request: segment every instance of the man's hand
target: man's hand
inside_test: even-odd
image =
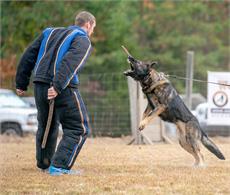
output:
[[[55,87],[50,87],[48,90],[48,100],[53,99],[58,95],[58,94],[54,88]]]
[[[20,89],[16,89],[16,91],[17,95],[22,96],[25,94],[25,91]]]

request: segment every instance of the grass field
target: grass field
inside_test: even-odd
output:
[[[187,153],[176,143],[171,145],[162,143],[157,143],[152,146],[148,145],[127,145],[129,138],[89,138],[83,148],[73,168],[82,170],[82,175],[51,176],[36,169],[35,154],[35,143],[34,136],[30,135],[24,138],[0,136],[0,161],[1,165],[0,172],[0,190],[1,194],[21,194],[25,195],[42,194],[57,194],[64,195],[73,194],[86,195],[91,194],[96,195],[100,194],[104,195],[109,194],[136,195],[213,195],[230,195],[230,138],[215,138],[214,140],[225,155],[227,160],[223,161],[219,160],[212,154],[202,147],[207,167],[205,168],[195,168],[192,166],[193,162],[193,158]]]

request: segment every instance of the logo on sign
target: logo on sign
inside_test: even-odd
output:
[[[214,93],[213,98],[213,102],[217,107],[221,107],[225,106],[228,102],[228,97],[226,93],[222,91],[216,91],[218,92]]]

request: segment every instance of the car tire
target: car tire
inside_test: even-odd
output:
[[[10,135],[17,135],[21,137],[23,136],[23,132],[20,126],[20,125],[13,123],[6,123],[2,125],[1,134]]]

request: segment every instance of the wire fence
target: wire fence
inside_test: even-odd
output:
[[[80,84],[79,88],[82,95],[84,101],[87,107],[92,127],[92,135],[107,136],[117,136],[126,135],[131,133],[130,124],[129,101],[129,97],[128,90],[127,81],[124,75],[115,73],[111,74],[103,73],[105,74],[100,74],[80,75]]]
[[[87,108],[89,116],[92,129],[91,136],[110,136],[114,137],[131,134],[130,113],[130,109],[127,79],[122,73],[102,73],[100,74],[80,74],[79,78],[80,82],[79,89]],[[1,88],[8,88],[15,89],[15,78],[11,78],[7,80],[1,80],[0,85]],[[203,93],[204,97],[207,90],[207,84],[198,83],[193,84],[196,93]],[[178,86],[181,88],[182,94],[185,87],[185,82],[181,80],[179,81],[171,78],[171,80],[174,86]],[[27,94],[33,95],[33,89],[32,85],[30,86]],[[171,72],[167,72],[173,74],[180,75],[179,73]]]

